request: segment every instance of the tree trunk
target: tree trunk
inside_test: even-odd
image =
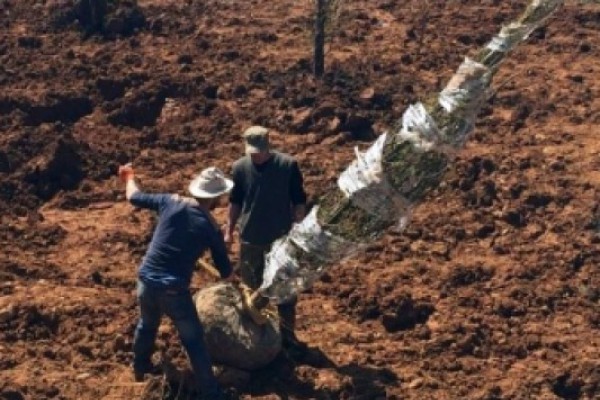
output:
[[[275,242],[267,257],[261,294],[281,303],[307,289],[329,268],[341,260],[354,254],[366,245],[379,237],[394,223],[401,230],[409,221],[412,208],[420,202],[430,190],[439,186],[444,172],[456,153],[462,148],[488,95],[492,79],[507,54],[547,20],[565,0],[531,0],[529,6],[518,20],[506,26],[472,59],[467,57],[442,91],[425,102],[410,105],[393,131],[380,135],[365,153],[357,152],[357,157],[339,177],[338,186],[320,199],[319,204],[302,222],[294,226],[288,235]],[[320,0],[316,11],[321,10],[325,0]]]
[[[80,0],[78,10],[80,24],[81,24],[85,31],[89,34],[97,33],[102,31],[104,23],[104,19],[107,9],[107,5],[106,0]]]
[[[314,75],[318,78],[322,77],[324,70],[324,57],[325,35],[325,27],[327,8],[327,0],[317,0],[316,3],[315,31],[314,42]]]

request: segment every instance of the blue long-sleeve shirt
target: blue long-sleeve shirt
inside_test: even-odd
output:
[[[211,221],[208,214],[187,199],[171,194],[149,194],[138,191],[131,196],[130,201],[134,206],[158,211],[159,219],[150,244],[139,268],[139,279],[147,285],[158,288],[187,289],[189,286],[196,262],[206,249],[210,249],[213,261],[220,273],[222,278],[228,277],[232,271],[225,244],[221,233]]]

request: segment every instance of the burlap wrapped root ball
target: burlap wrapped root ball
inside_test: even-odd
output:
[[[215,363],[246,370],[256,370],[269,364],[281,352],[282,343],[279,325],[275,318],[269,318],[264,325],[257,325],[243,310],[241,292],[231,284],[220,283],[213,286],[205,288],[196,293],[194,298],[197,311],[205,331],[205,340],[212,359]]]

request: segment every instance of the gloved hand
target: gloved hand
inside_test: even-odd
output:
[[[127,183],[130,179],[133,179],[135,175],[134,170],[131,163],[127,163],[127,164],[120,166],[119,167],[118,171],[118,175],[120,179],[123,183]]]

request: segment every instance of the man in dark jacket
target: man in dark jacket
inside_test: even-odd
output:
[[[225,234],[225,241],[230,242],[237,223],[239,222],[240,248],[240,272],[242,281],[252,288],[256,289],[261,286],[265,265],[265,255],[269,252],[274,241],[288,233],[293,223],[302,221],[306,212],[306,196],[303,186],[303,178],[297,163],[291,156],[270,149],[268,129],[261,126],[251,126],[244,133],[246,155],[233,163],[233,175],[234,187],[230,195],[229,219]],[[284,346],[291,347],[303,346],[297,339],[295,333],[296,298],[289,303],[278,305]]]
[[[156,336],[163,314],[167,315],[174,323],[191,363],[202,396],[207,399],[221,399],[223,394],[213,374],[210,357],[205,347],[203,330],[189,288],[191,279],[197,260],[206,249],[210,249],[214,263],[223,279],[231,280],[232,270],[223,237],[210,212],[217,205],[219,197],[231,191],[234,182],[225,178],[221,171],[213,167],[204,170],[189,184],[189,192],[194,197],[182,197],[171,194],[147,194],[140,191],[135,183],[133,168],[129,165],[119,167],[119,176],[126,185],[126,197],[134,206],[158,211],[158,222],[148,249],[139,269],[138,278],[138,295],[141,317],[135,331],[134,342],[134,372],[136,380],[143,380],[144,374],[153,371],[151,360]]]

